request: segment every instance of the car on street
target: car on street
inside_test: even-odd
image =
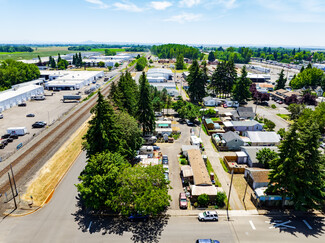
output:
[[[169,181],[169,173],[168,172],[164,172],[165,179],[168,183]]]
[[[169,168],[168,164],[163,164],[163,166],[164,172],[170,173],[169,172]]]
[[[160,149],[160,147],[158,146],[153,146],[153,150],[155,151],[159,151]]]
[[[185,193],[180,193],[179,196],[179,205],[180,209],[187,209],[187,198]]]
[[[223,106],[225,108],[227,108],[228,107],[226,103],[224,103]]]
[[[198,218],[199,221],[218,221],[218,215],[216,211],[204,211],[206,212],[199,213]]]
[[[32,123],[32,128],[42,128],[46,126],[46,123],[41,121],[39,121],[35,122],[33,125]]]
[[[185,120],[187,125],[189,126],[193,126],[194,124],[194,123],[187,119]]]
[[[133,213],[135,214],[131,214],[128,218],[129,220],[134,221],[147,221],[149,219],[149,215],[144,215],[140,213]]]
[[[5,139],[11,136],[10,135],[9,133],[8,133],[3,135],[2,134],[1,139]]]
[[[0,119],[3,119],[3,114],[0,114]]]
[[[18,139],[18,135],[12,134],[8,137],[14,139]]]
[[[163,155],[162,158],[162,164],[168,164],[168,160],[169,162],[168,157],[167,155]]]
[[[35,114],[29,113],[31,114],[27,114],[26,117],[35,117]]]
[[[19,107],[26,107],[27,105],[27,104],[23,102],[23,103],[18,104]]]
[[[195,241],[197,242],[195,243],[219,243],[221,242],[217,240],[207,239],[199,239]]]

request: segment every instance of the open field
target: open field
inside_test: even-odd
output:
[[[15,54],[28,53],[26,52],[0,52],[0,55]]]
[[[70,53],[75,53],[78,51],[70,51],[68,50],[68,46],[53,46],[49,47],[41,47],[33,48],[34,50],[34,52],[18,52],[3,54],[1,52],[0,56],[0,60],[11,59],[18,60],[31,59],[39,57],[37,56],[43,57],[54,56],[58,54],[59,53],[62,55]]]
[[[104,53],[106,49],[108,49],[112,51],[119,52],[125,52],[125,49],[117,48],[94,48],[96,49],[91,49],[92,52],[102,52]]]

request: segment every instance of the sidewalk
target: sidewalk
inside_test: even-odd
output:
[[[224,191],[227,195],[228,198],[228,196],[231,179],[228,173],[224,171],[223,167],[220,163],[220,158],[219,153],[215,152],[214,148],[212,146],[211,141],[211,137],[205,134],[203,130],[201,130],[201,138],[205,148],[205,152],[210,161],[213,168],[221,184],[221,186]],[[230,206],[232,210],[244,210],[244,207],[241,201],[238,196],[237,192],[234,186],[233,185],[231,189],[230,202]],[[200,129],[199,127],[196,129]]]

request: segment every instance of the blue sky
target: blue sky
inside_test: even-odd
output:
[[[291,46],[325,46],[325,0],[160,0],[149,1],[144,0],[30,0],[0,0],[0,5],[2,25],[0,33],[0,42],[66,42],[73,43],[91,40],[97,42],[160,43],[211,44],[233,44]]]

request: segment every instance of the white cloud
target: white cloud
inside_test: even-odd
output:
[[[191,7],[192,7],[201,3],[201,0],[182,0],[179,2],[180,6]]]
[[[105,9],[109,7],[109,6],[102,1],[100,0],[85,0],[85,1],[95,5],[99,8],[101,9]]]
[[[181,23],[190,22],[199,21],[201,19],[201,15],[199,14],[185,13],[181,13],[183,14],[173,16],[167,19],[165,19],[165,21],[170,22],[177,22],[183,24]]]
[[[151,7],[157,10],[164,10],[169,7],[172,6],[172,3],[167,1],[152,1],[150,4]]]
[[[122,1],[124,2],[118,2],[113,4],[116,8],[116,10],[120,10],[132,12],[141,12],[144,10],[140,8],[139,7],[132,3],[127,1]]]

